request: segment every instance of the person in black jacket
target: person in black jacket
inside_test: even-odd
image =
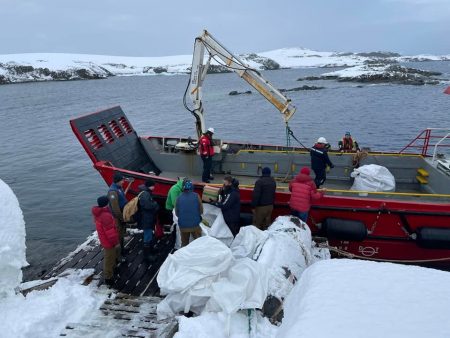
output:
[[[314,181],[318,189],[326,180],[326,170],[327,164],[331,168],[335,167],[330,160],[328,155],[328,151],[326,146],[327,142],[324,137],[320,137],[317,141],[315,145],[310,149],[311,163],[311,167],[315,174],[315,179]]]
[[[224,219],[226,223],[233,235],[235,237],[239,231],[240,215],[240,202],[239,181],[235,179],[230,176],[225,176],[223,186],[219,194],[219,201],[212,204],[221,208]]]
[[[266,167],[262,169],[262,175],[255,183],[252,197],[252,201],[253,225],[264,231],[271,223],[274,200],[275,200],[276,183],[273,177],[271,177],[271,172],[270,168]]]
[[[147,180],[145,184],[138,186],[141,191],[139,198],[138,209],[137,222],[139,228],[143,229],[144,235],[144,260],[148,263],[154,262],[155,258],[152,253],[152,249],[153,232],[157,219],[157,213],[159,209],[158,203],[153,199],[152,194],[153,189],[155,184],[153,180]]]

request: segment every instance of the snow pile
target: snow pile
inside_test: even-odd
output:
[[[42,338],[59,336],[60,333],[69,322],[81,322],[90,318],[93,311],[99,308],[106,298],[106,294],[102,294],[95,291],[94,287],[84,286],[80,284],[88,275],[92,274],[92,270],[79,270],[72,272],[64,277],[60,277],[54,286],[46,290],[40,291],[33,291],[28,293],[26,297],[20,294],[6,298],[0,302],[0,313],[2,313],[2,322],[0,332],[0,336],[20,338],[31,337]]]
[[[444,338],[449,337],[450,325],[448,318],[450,311],[450,298],[448,294],[448,285],[450,285],[450,273],[426,268],[354,260],[334,259],[316,263],[307,269],[285,302],[285,316],[276,337],[337,337],[355,338],[404,337],[423,337]]]
[[[363,191],[371,191],[376,192],[391,191],[395,191],[396,184],[394,176],[390,172],[387,168],[379,165],[372,164],[368,165],[364,165],[359,168],[354,169],[351,175],[355,180],[350,190]]]
[[[0,236],[0,299],[15,294],[15,288],[18,287],[22,280],[22,273],[21,268],[28,265],[25,254],[26,250],[25,239],[25,224],[22,212],[20,208],[18,200],[14,193],[8,185],[0,179],[0,229],[1,227]]]

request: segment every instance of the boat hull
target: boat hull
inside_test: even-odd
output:
[[[347,195],[339,192],[329,193],[313,204],[309,216],[308,223],[314,235],[326,237],[336,254],[342,256],[450,268],[450,204],[448,198],[426,199],[445,195],[416,193],[408,194],[408,199],[402,199],[402,194],[360,196],[356,194]],[[71,121],[71,125],[75,134],[107,185],[111,185],[114,172],[120,172],[126,177],[134,178],[127,197],[131,200],[138,192],[138,186],[151,177],[156,183],[154,193],[163,210],[168,191],[178,178],[173,175],[165,175],[165,170],[160,170],[161,164],[168,162],[173,167],[182,167],[181,172],[190,171],[189,176],[199,169],[199,158],[193,151],[177,153],[175,148],[163,138],[139,138],[119,106],[108,110],[91,114]],[[241,199],[242,225],[251,224],[251,211],[252,185],[242,184],[240,191]],[[276,191],[273,218],[290,213],[289,202],[290,194],[287,190]],[[252,145],[244,156],[256,158],[250,165],[254,165],[254,177],[249,178],[254,182],[259,166],[258,152],[264,152],[264,146]],[[244,170],[247,164],[243,162],[239,165],[240,160],[232,161],[240,155],[230,151],[228,159],[229,170]],[[429,181],[437,180],[435,185],[441,194],[445,191],[445,177],[439,174],[430,173]],[[401,163],[411,162],[408,175],[414,175],[418,161],[423,161],[422,157],[400,158]],[[302,149],[282,149],[270,150],[270,158],[293,152],[302,153]],[[153,153],[146,148],[146,141],[153,142],[158,148]],[[202,194],[204,183],[194,181],[196,192]],[[375,154],[379,159],[392,157],[391,164],[397,154]],[[160,216],[163,221],[170,221],[171,215],[164,211]],[[303,148],[303,155],[298,155],[301,161],[305,161],[308,156]],[[162,154],[160,159],[156,156],[158,150]],[[342,173],[348,176],[343,166]],[[294,166],[291,160],[289,168]],[[421,187],[416,181],[415,186]]]

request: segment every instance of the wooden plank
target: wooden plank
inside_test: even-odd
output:
[[[81,250],[78,252],[64,264],[60,266],[57,265],[48,272],[42,277],[42,279],[46,279],[57,276],[59,274],[69,268],[71,268],[81,260],[88,252],[84,250]]]
[[[140,236],[139,241],[130,249],[129,253],[125,256],[126,260],[126,263],[122,263],[119,269],[120,279],[115,283],[114,288],[120,292],[134,273],[138,266],[142,261],[143,256],[142,253],[142,236]]]
[[[157,261],[148,268],[145,272],[136,286],[131,292],[133,295],[140,296],[143,292],[148,290],[150,292],[145,292],[145,295],[153,295],[154,291],[153,287],[150,291],[149,284],[151,282],[156,282],[156,276],[155,276],[158,272],[160,267],[167,257],[173,250],[174,241],[171,235],[162,238],[158,246],[154,247],[157,252]]]
[[[86,267],[93,258],[98,255],[103,255],[102,250],[103,249],[99,246],[98,246],[93,249],[89,251],[88,251],[87,255],[86,255],[73,266],[74,269],[81,269],[86,268]]]

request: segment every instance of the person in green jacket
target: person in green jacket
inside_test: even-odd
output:
[[[175,207],[176,200],[178,197],[183,191],[183,184],[185,180],[184,178],[179,178],[176,184],[171,187],[168,193],[167,199],[166,200],[165,207],[168,211],[172,211]]]

